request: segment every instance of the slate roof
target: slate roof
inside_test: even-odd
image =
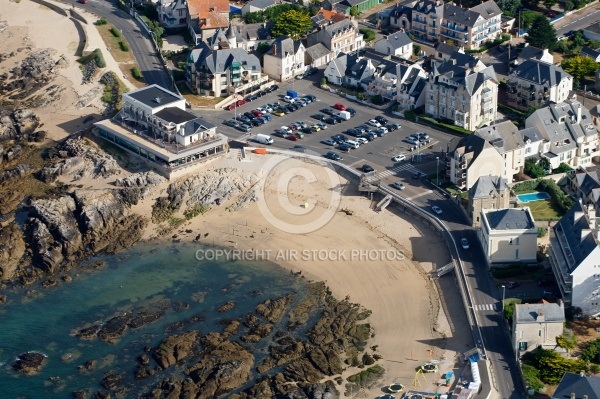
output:
[[[436,1],[428,0],[422,0],[424,1],[419,1],[413,6],[413,10],[422,13],[427,14],[431,12],[436,12]]]
[[[176,94],[157,85],[155,84],[149,86],[137,89],[124,94],[152,108],[172,103],[181,100],[182,98]]]
[[[480,16],[480,14],[474,11],[460,7],[452,3],[445,3],[444,8],[443,15],[445,20],[455,22],[455,23],[467,26],[472,27],[476,24],[477,20]]]
[[[577,186],[582,193],[587,196],[594,190],[600,189],[600,182],[598,179],[598,175],[596,171],[587,171],[583,173],[577,173],[575,176]]]
[[[434,63],[433,74],[435,76],[443,75],[450,80],[452,80],[456,85],[465,86],[467,92],[471,95],[477,91],[485,81],[490,80],[498,82],[493,66],[483,68],[476,72],[473,71],[473,68],[479,67],[480,60],[474,57],[470,54],[464,54],[457,51],[451,54],[451,59],[439,64]],[[435,84],[445,84],[437,79]]]
[[[245,4],[245,5],[250,6],[261,9],[263,10],[268,8],[277,4],[276,0],[251,0],[251,1]]]
[[[490,0],[483,3],[473,7],[469,10],[476,12],[482,16],[486,20],[502,14],[502,10],[500,8],[493,0]]]
[[[588,31],[594,33],[600,33],[600,22],[595,22],[586,27],[583,28],[584,31]]]
[[[469,198],[476,199],[490,198],[494,196],[498,197],[500,195],[500,191],[504,191],[507,187],[507,181],[501,177],[497,176],[480,176],[475,183],[469,190]]]
[[[392,34],[381,40],[386,40],[390,47],[394,49],[398,49],[404,46],[408,45],[413,42],[412,41],[408,35],[406,33],[402,32],[397,32],[393,34]]]
[[[459,50],[459,48],[448,44],[444,42],[441,42],[436,45],[435,50],[437,52],[441,52],[439,53],[450,55]]]
[[[314,45],[307,48],[306,49],[306,53],[310,58],[310,59],[314,61],[315,60],[325,56],[331,53],[331,51],[325,46],[322,43],[318,43]]]
[[[566,372],[563,376],[552,397],[554,399],[571,399],[571,394],[575,393],[575,399],[583,399],[585,395],[589,399],[600,399],[600,378],[592,376],[582,376],[576,373]]]
[[[594,233],[587,233],[593,230],[583,213],[587,212],[584,208],[581,202],[577,201],[571,208],[559,221],[553,228],[555,234],[564,234],[568,244],[568,248],[574,260],[574,267],[568,266],[571,272],[597,248],[597,244],[594,238]],[[566,262],[567,265],[570,263]]]
[[[193,134],[196,133],[199,129],[203,130],[207,130],[215,127],[216,126],[207,121],[203,119],[199,118],[195,118],[195,119],[187,122],[184,127],[184,136],[188,136]]]
[[[566,321],[564,311],[564,307],[559,304],[555,303],[543,302],[545,303],[519,304],[515,304],[514,314],[516,318],[516,323],[521,324],[540,323],[538,319],[541,312],[544,322],[562,323]]]
[[[529,127],[531,128],[526,128],[519,131],[524,142],[526,145],[528,140],[533,143],[543,140],[543,139],[538,130],[536,127]]]
[[[205,43],[201,43],[196,48],[191,51],[190,56],[191,59],[197,67],[204,64],[206,65],[210,72],[214,74],[223,73],[228,70],[232,62],[239,62],[245,70],[257,71],[260,72],[261,68],[259,59],[254,54],[248,54],[244,49],[238,48],[213,50]]]
[[[586,46],[583,46],[580,52],[581,57],[582,56],[588,56],[594,60],[597,60],[600,55],[600,51],[592,49]]]
[[[476,130],[474,134],[478,135],[486,140],[501,154],[512,151],[519,148],[524,148],[525,144],[517,126],[511,121],[504,121],[493,125]]]
[[[349,19],[344,19],[344,20],[328,25],[323,28],[326,32],[328,32],[330,36],[332,36],[338,33],[340,33],[348,29],[354,29],[355,27]]]
[[[410,23],[412,20],[412,8],[408,7],[404,5],[397,4],[391,12],[390,15],[392,17],[398,18],[403,15],[404,15]]]
[[[265,54],[280,58],[284,58],[288,56],[293,55],[298,51],[299,47],[302,43],[299,41],[295,41],[290,38],[285,36],[281,36],[273,41],[269,49]],[[276,45],[276,54],[273,54],[273,49]]]
[[[561,67],[535,59],[529,59],[517,66],[510,76],[516,78],[537,84],[547,84],[550,88],[560,84],[565,79],[572,78],[572,76],[563,70]]]
[[[154,115],[168,122],[172,122],[176,124],[179,124],[196,119],[197,118],[195,115],[176,107],[166,107]]]
[[[456,146],[454,150],[464,155],[470,154],[466,157],[472,160],[476,159],[483,149],[491,147],[491,146],[487,141],[476,135],[468,135],[457,142]]]
[[[516,230],[531,229],[535,227],[535,224],[528,211],[525,210],[529,208],[510,208],[506,209],[495,210],[484,212],[485,218],[486,218],[491,229],[496,230]]]
[[[245,41],[258,40],[262,40],[262,41],[271,39],[271,30],[274,24],[274,21],[270,21],[265,23],[244,24],[233,26],[237,33],[237,38]]]

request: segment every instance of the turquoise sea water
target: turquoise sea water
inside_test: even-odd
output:
[[[107,370],[126,371],[126,380],[132,382],[137,356],[143,353],[145,346],[155,347],[165,336],[165,329],[168,324],[197,315],[205,316],[205,320],[188,326],[182,330],[197,329],[203,334],[212,331],[223,331],[219,321],[238,317],[254,310],[257,304],[268,298],[274,298],[293,291],[302,292],[302,283],[280,267],[269,263],[228,262],[220,263],[196,260],[194,255],[199,245],[178,243],[160,247],[155,244],[143,244],[121,254],[97,257],[89,261],[104,260],[107,266],[97,270],[73,271],[78,274],[71,283],[48,289],[39,288],[35,296],[26,296],[18,292],[9,293],[10,302],[0,307],[0,398],[69,398],[72,391],[85,388],[100,389],[100,381]],[[128,329],[118,343],[110,344],[99,340],[83,341],[72,334],[87,322],[104,321],[120,313],[137,309],[165,298],[186,303],[190,306],[182,311],[169,308],[163,318],[137,330]],[[47,355],[46,365],[37,376],[25,376],[14,372],[11,367],[17,356],[26,351],[38,351]],[[82,373],[76,368],[89,360],[98,360],[98,365],[93,372]],[[127,396],[134,397],[146,390],[151,381],[143,379]],[[235,301],[236,305],[230,312],[219,314],[214,310],[229,300]]]

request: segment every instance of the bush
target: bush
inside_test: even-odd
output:
[[[110,31],[114,37],[118,37],[117,38],[121,36],[120,32],[119,31],[119,30],[114,27],[113,27],[109,29],[111,30]]]
[[[106,20],[102,18],[102,19],[97,20],[94,24],[98,26],[105,25],[107,24],[107,20]]]
[[[534,158],[528,158],[525,163],[524,169],[524,173],[529,176],[533,178],[537,178],[542,177],[546,175],[546,172],[543,167],[539,164],[538,165],[538,160]]]
[[[135,79],[139,80],[143,77],[142,76],[138,68],[137,67],[133,67],[131,70],[132,75]]]
[[[539,227],[538,230],[538,237],[541,238],[546,236],[548,231],[547,228],[541,227]]]
[[[373,95],[370,100],[372,104],[377,105],[381,105],[383,104],[383,100],[381,95]]]
[[[409,120],[414,122],[417,118],[417,115],[415,111],[411,110],[405,110],[404,113],[404,117]]]
[[[327,79],[326,77],[322,77],[321,80],[321,86],[323,86],[327,84]]]
[[[563,163],[560,164],[559,167],[554,170],[553,169],[553,173],[564,173],[569,172],[573,170],[569,165],[563,162]]]
[[[208,209],[201,205],[195,205],[195,206],[184,211],[184,215],[186,220],[189,220],[199,215],[201,215],[207,212],[209,210]]]
[[[385,371],[380,365],[375,365],[357,374],[349,376],[347,379],[349,382],[354,383],[360,386],[367,386],[371,382],[377,379],[383,375]]]
[[[563,191],[553,180],[541,180],[537,186],[538,191],[543,191],[549,194],[552,198],[554,206],[560,211],[564,213],[570,209],[573,205],[573,200],[567,195]]]
[[[373,30],[366,28],[363,28],[359,29],[359,31],[362,35],[363,34],[365,42],[370,42],[374,40],[375,38],[375,33]]]
[[[100,49],[95,49],[93,53],[94,55],[95,60],[98,67],[98,68],[102,68],[106,67],[106,63],[103,57],[102,53]]]
[[[121,50],[126,52],[130,50],[129,49],[128,44],[124,41],[119,41],[119,45],[121,49]]]
[[[528,387],[533,390],[538,391],[544,388],[544,386],[539,377],[539,371],[534,367],[527,364],[523,364],[522,369],[523,377]]]

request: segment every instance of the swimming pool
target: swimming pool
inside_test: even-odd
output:
[[[549,199],[551,197],[545,192],[533,192],[535,193],[522,194],[517,196],[518,201],[521,202],[525,203],[533,201]]]
[[[230,13],[233,14],[241,14],[241,8],[234,6],[230,5]]]

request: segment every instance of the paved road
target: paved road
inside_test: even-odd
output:
[[[449,228],[458,243],[463,236],[472,244],[469,251],[459,250],[464,263],[464,269],[472,294],[488,355],[493,365],[494,376],[502,399],[521,399],[523,390],[521,386],[507,333],[501,318],[501,291],[491,282],[482,250],[478,243],[476,236],[455,204],[424,179],[413,179],[412,174],[416,170],[429,174],[444,173],[444,154],[453,141],[459,137],[437,131],[396,117],[388,112],[383,114],[389,121],[401,124],[403,128],[390,133],[346,154],[341,154],[344,158],[342,162],[359,169],[365,162],[374,167],[382,185],[387,186],[396,181],[402,181],[406,187],[400,194],[428,210],[435,204],[444,210],[440,218]],[[286,89],[291,88],[291,83],[284,85],[277,91],[241,107],[236,111],[193,111],[200,116],[217,125],[219,130],[231,138],[251,141],[257,133],[270,134],[282,126],[300,120],[310,123],[317,122],[309,116],[338,102],[354,108],[357,112],[354,118],[341,124],[330,126],[326,130],[307,135],[301,140],[294,142],[275,137],[274,147],[288,149],[298,144],[317,154],[324,154],[334,148],[319,143],[324,139],[366,122],[382,112],[378,110],[342,100],[338,96],[317,88],[314,83],[320,79],[319,75],[311,77],[312,81],[294,81],[294,88],[301,93],[310,93],[317,96],[318,101],[282,118],[274,116],[271,122],[256,128],[248,135],[221,124],[224,120],[232,119],[235,114],[249,111],[267,103],[280,101]],[[429,134],[434,144],[424,151],[420,162],[409,162],[393,163],[392,156],[402,153],[410,157],[409,144],[402,140],[416,131],[423,131]]]
[[[580,10],[556,22],[554,25],[558,37],[572,30],[579,30],[599,20],[600,20],[600,5],[595,5]]]
[[[162,65],[161,60],[154,49],[150,39],[144,30],[133,17],[126,12],[118,8],[114,2],[106,0],[91,0],[86,4],[77,3],[76,6],[107,20],[111,24],[121,31],[122,34],[129,44],[130,49],[143,76],[144,80],[147,84],[157,84],[168,89],[172,88],[170,79]]]

